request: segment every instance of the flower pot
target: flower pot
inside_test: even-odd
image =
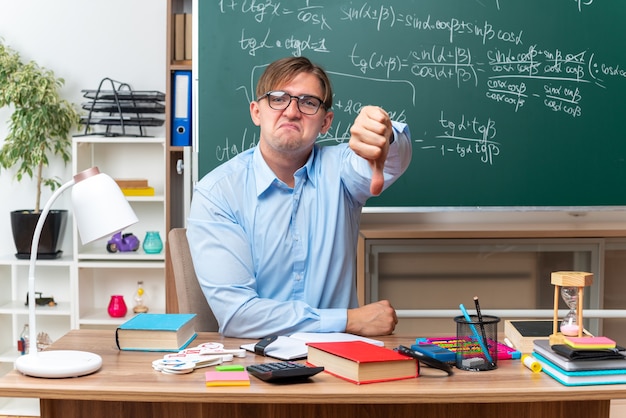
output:
[[[50,210],[47,218],[43,226],[38,247],[37,254],[37,259],[52,259],[60,257],[62,253],[60,249],[62,245],[65,232],[68,213],[68,210]],[[35,213],[31,210],[18,210],[11,212],[11,224],[14,242],[17,251],[16,256],[19,259],[30,259],[32,240],[34,232],[40,213]]]

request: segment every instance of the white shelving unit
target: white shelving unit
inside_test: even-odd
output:
[[[38,260],[36,274],[36,290],[45,297],[52,296],[57,304],[53,307],[37,307],[37,330],[48,333],[54,342],[71,329],[88,328],[102,328],[113,329],[131,317],[137,281],[142,280],[145,292],[144,302],[152,312],[165,313],[165,251],[158,254],[146,254],[141,247],[135,252],[108,253],[106,247],[107,237],[87,245],[82,245],[75,223],[71,220],[68,225],[72,230],[73,252],[53,260]],[[165,138],[80,136],[73,139],[72,150],[73,154],[72,169],[74,174],[94,166],[115,179],[145,178],[155,190],[155,196],[129,196],[128,200],[140,221],[123,232],[132,232],[142,243],[147,231],[158,231],[164,242],[166,237],[166,200],[165,196],[166,152]],[[0,257],[0,326],[0,374],[8,373],[18,355],[17,342],[24,326],[28,321],[28,309],[25,304],[28,287],[28,260],[17,259],[12,253]],[[38,398],[26,399],[0,398],[0,415],[39,416]],[[128,307],[128,314],[122,318],[110,318],[107,308],[112,294],[122,294]]]
[[[77,287],[75,314],[79,327],[114,327],[132,316],[133,297],[138,279],[143,281],[146,294],[146,303],[151,312],[165,312],[165,258],[164,251],[158,254],[146,254],[141,247],[135,252],[124,252],[110,253],[105,249],[109,236],[86,245],[82,245],[77,228],[73,225],[74,250],[77,272]],[[155,196],[128,196],[128,200],[139,219],[138,223],[128,228],[125,233],[131,232],[143,242],[147,231],[158,231],[162,240],[165,240],[165,157],[165,138],[81,136],[73,138],[73,174],[94,166],[115,179],[147,179],[149,184],[155,191]],[[130,312],[123,318],[112,318],[108,316],[107,307],[112,294],[122,294]]]
[[[54,260],[39,260],[37,266],[37,272],[36,292],[42,292],[43,297],[52,296],[58,305],[53,307],[43,306],[37,306],[37,330],[47,332],[53,340],[59,338],[71,328],[75,328],[77,324],[73,315],[73,306],[75,302],[72,297],[75,281],[74,260],[68,256]],[[28,308],[25,303],[28,289],[28,260],[19,260],[12,255],[7,255],[0,258],[0,287],[5,290],[0,294],[0,334],[4,336],[0,341],[0,362],[6,362],[13,363],[19,354],[17,350],[17,342],[24,326],[28,321]]]

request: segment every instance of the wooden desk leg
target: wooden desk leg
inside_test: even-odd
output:
[[[359,233],[357,244],[356,263],[356,285],[357,295],[359,306],[362,306],[366,304],[366,294],[365,277],[367,268],[365,264],[368,257],[366,253],[365,238]]]
[[[326,418],[377,417],[386,418],[445,417],[518,418],[610,418],[610,401],[532,402],[493,404],[402,404],[386,405],[376,404],[370,405],[356,404],[232,404],[133,402],[89,401],[56,400],[41,400],[41,418],[87,417],[92,418],[205,418],[217,417],[240,418]]]

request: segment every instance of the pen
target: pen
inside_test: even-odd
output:
[[[485,344],[488,348],[488,341],[486,335],[485,329],[481,312],[479,303],[478,298],[476,295],[474,298],[474,302],[481,332],[483,340]]]
[[[484,353],[487,360],[493,365],[493,360],[486,346],[485,345],[486,343],[481,337],[473,324],[470,316],[463,304],[461,303],[459,306],[461,311],[474,335],[474,336],[479,343]]]

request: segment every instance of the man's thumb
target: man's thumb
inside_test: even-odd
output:
[[[378,196],[382,192],[384,185],[384,176],[383,172],[384,166],[384,162],[376,161],[372,163],[372,175],[370,187],[370,193],[375,196]]]

